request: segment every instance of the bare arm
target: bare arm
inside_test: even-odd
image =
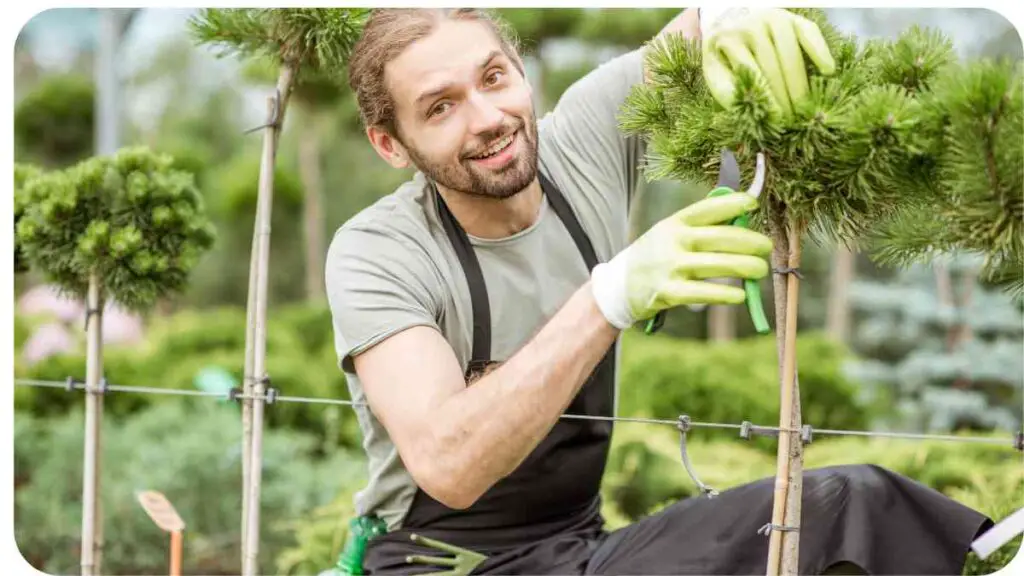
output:
[[[458,363],[449,344],[432,328],[416,327],[400,332],[355,358],[355,365],[372,410],[388,431],[410,473],[421,488],[437,500],[452,508],[467,508],[500,479],[513,471],[548,433],[617,336],[618,331],[606,321],[595,304],[589,283],[578,289],[558,313],[515,356],[467,387]]]

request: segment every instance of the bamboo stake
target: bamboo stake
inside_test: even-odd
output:
[[[796,391],[796,344],[799,292],[799,280],[795,274],[787,274],[786,289],[783,294],[776,294],[776,300],[783,299],[785,303],[785,322],[776,321],[777,327],[784,326],[784,343],[781,350],[782,362],[779,442],[777,456],[777,470],[771,524],[799,528],[802,485],[800,481],[802,448],[799,436],[795,436],[788,430],[793,429],[794,413],[799,414],[799,397]],[[770,534],[767,575],[775,576],[781,572],[788,575],[798,573],[799,536],[797,532],[784,532],[773,529]],[[801,244],[802,226],[791,222],[788,231],[788,242],[781,249],[788,252],[787,265],[791,268],[799,268],[801,257]],[[782,546],[784,537],[788,537],[786,548]],[[797,476],[795,483],[793,475]]]
[[[99,530],[101,526],[100,511],[98,507],[98,496],[100,482],[99,465],[99,448],[102,413],[102,394],[99,390],[103,370],[101,349],[102,337],[102,292],[98,275],[95,271],[90,275],[87,297],[87,344],[85,434],[83,476],[83,501],[81,555],[81,566],[82,576],[94,576],[98,571],[97,545]]]
[[[241,563],[244,568],[247,551],[247,538],[250,480],[250,454],[252,443],[252,419],[253,363],[255,340],[255,335],[253,331],[255,326],[255,311],[258,259],[258,246],[259,230],[256,223],[260,221],[259,209],[257,205],[251,250],[249,284],[247,302],[246,342],[243,378],[242,421],[243,444],[242,451],[242,460],[243,472],[241,546],[242,554]]]
[[[258,554],[260,485],[262,453],[263,401],[253,402],[251,396],[264,396],[265,359],[267,290],[271,212],[277,148],[286,110],[296,71],[291,65],[282,65],[274,97],[269,98],[261,162],[256,214],[254,224],[250,266],[250,278],[247,308],[246,346],[243,391],[246,397],[243,402],[243,448],[242,557],[242,574],[247,576],[255,573]]]
[[[793,518],[800,518],[802,486],[802,468],[803,446],[802,441],[794,436],[790,436],[790,463],[789,480],[791,488],[787,495],[785,516],[787,523]],[[774,274],[773,279],[775,314],[775,322],[778,327],[785,326],[787,316],[786,311],[787,305],[788,281],[786,275]],[[779,227],[771,226],[772,243],[777,249],[772,252],[772,266],[779,269],[788,265],[789,241],[787,234]],[[795,371],[791,430],[802,426],[798,358],[794,358]],[[777,360],[779,368],[780,388],[780,403],[782,388],[782,369],[786,344],[785,331],[780,328],[776,330],[777,352]],[[784,550],[789,548],[791,557],[798,558],[799,546],[799,532],[785,532],[782,538]]]

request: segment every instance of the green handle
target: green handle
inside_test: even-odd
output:
[[[770,332],[770,327],[763,308],[762,297],[759,283],[754,280],[744,280],[745,300],[753,323],[758,333],[765,334]],[[661,311],[653,318],[648,320],[645,330],[646,334],[651,334],[663,323],[665,311]],[[735,191],[725,186],[720,186],[709,192],[708,197],[715,197],[735,193]],[[749,215],[744,214],[732,220],[731,225],[749,228]]]

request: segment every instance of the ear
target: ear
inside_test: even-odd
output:
[[[386,130],[382,127],[376,126],[372,126],[366,129],[367,136],[371,144],[379,155],[386,161],[395,168],[402,169],[408,167],[410,163],[409,155],[403,144]]]

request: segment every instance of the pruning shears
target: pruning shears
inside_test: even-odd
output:
[[[718,181],[715,188],[709,192],[708,197],[720,196],[734,193],[740,189],[741,181],[741,176],[738,162],[730,149],[723,149],[721,158]],[[770,328],[763,308],[761,291],[759,283],[754,280],[744,280],[745,300],[754,325],[758,333],[763,334],[770,332]],[[754,176],[751,186],[744,192],[756,198],[761,194],[763,187],[765,175],[764,155],[758,152],[756,160],[756,167]],[[661,311],[653,318],[648,321],[645,330],[646,334],[651,334],[660,328],[664,322],[665,311]],[[744,214],[730,221],[730,225],[749,228],[749,214]],[[703,305],[689,306],[694,310],[702,309]]]

